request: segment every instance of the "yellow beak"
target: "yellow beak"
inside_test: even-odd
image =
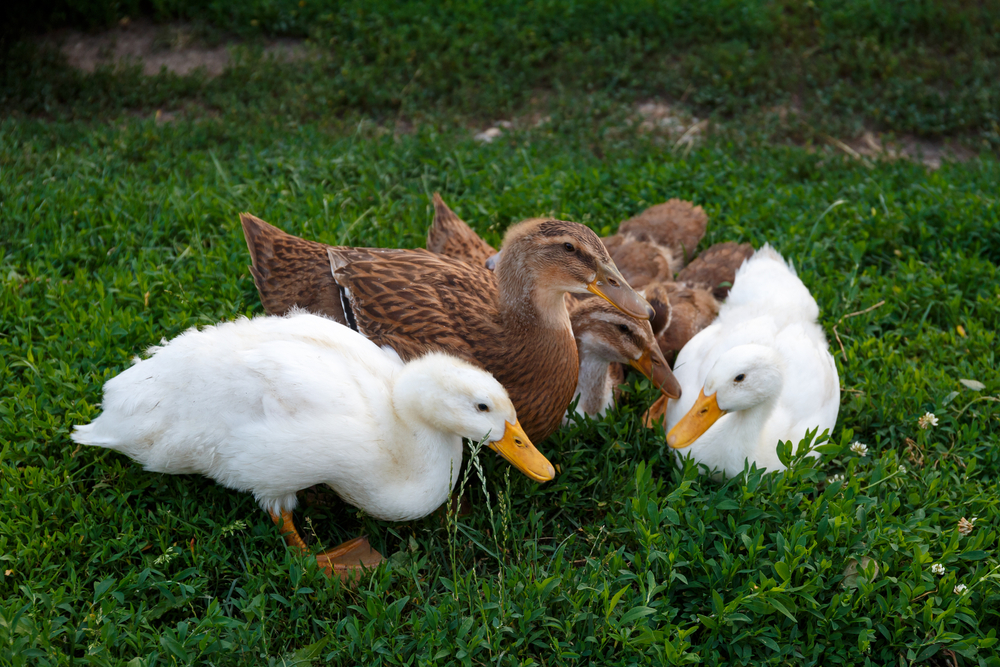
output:
[[[667,434],[667,443],[671,448],[680,449],[690,445],[705,432],[720,418],[728,412],[719,408],[716,393],[706,397],[702,388],[697,400],[685,416],[679,421],[674,426]]]
[[[587,286],[588,291],[603,298],[623,312],[634,318],[641,320],[649,320],[654,314],[654,310],[647,301],[633,290],[621,275],[613,263],[605,265],[599,265],[595,278]]]
[[[630,365],[652,381],[661,391],[664,396],[674,399],[681,398],[681,387],[658,348],[654,350],[645,350],[640,358],[628,361]]]
[[[555,470],[551,464],[535,447],[522,429],[521,424],[517,421],[513,424],[506,422],[504,436],[499,440],[488,443],[489,447],[498,453],[528,477],[538,482],[545,482],[554,478]]]

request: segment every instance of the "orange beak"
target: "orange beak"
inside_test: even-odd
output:
[[[713,425],[716,421],[728,412],[719,408],[716,393],[706,397],[702,388],[697,400],[685,416],[679,421],[674,426],[667,434],[667,442],[670,447],[676,449],[684,448],[690,445]]]
[[[538,482],[545,482],[554,478],[555,470],[549,461],[535,447],[525,433],[517,420],[513,425],[507,421],[503,437],[496,441],[487,443],[489,447],[498,453],[510,463],[528,477]]]

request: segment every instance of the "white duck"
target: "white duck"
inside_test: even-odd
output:
[[[131,456],[149,471],[176,474],[200,473],[229,488],[251,492],[282,530],[290,546],[307,549],[291,520],[298,490],[326,482],[345,500],[378,519],[402,521],[424,517],[442,504],[454,486],[462,460],[462,439],[488,439],[488,445],[537,482],[552,479],[555,470],[524,435],[506,391],[490,374],[449,355],[434,352],[405,364],[391,351],[383,350],[358,333],[331,320],[297,311],[285,317],[260,317],[189,330],[168,343],[148,350],[151,355],[105,383],[103,413],[90,424],[76,427],[71,437],[78,443],[111,448]],[[345,578],[362,566],[370,566],[382,559],[361,537],[317,556],[320,566]]]
[[[777,442],[789,439],[796,446],[808,429],[832,430],[838,416],[840,390],[838,373],[822,329],[817,322],[818,306],[791,266],[770,245],[763,246],[739,268],[726,302],[721,306],[717,320],[692,338],[678,354],[673,370],[682,387],[682,398],[671,402],[666,414],[667,442],[671,448],[686,450],[694,460],[730,477],[741,473],[747,460],[769,470],[784,470],[776,454]]]

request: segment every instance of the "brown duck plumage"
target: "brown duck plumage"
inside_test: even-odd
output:
[[[625,236],[630,236],[639,241],[651,242],[670,249],[679,260],[681,265],[691,260],[706,230],[708,218],[701,206],[696,206],[686,200],[672,199],[664,203],[647,208],[638,215],[621,223],[618,233]]]
[[[649,285],[644,292],[647,299],[653,307],[655,312],[651,322],[657,334],[657,341],[662,352],[666,358],[672,359],[681,348],[696,334],[713,322],[718,313],[719,303],[708,290],[690,287],[682,283],[658,283]]]
[[[505,242],[506,251],[494,272],[422,250],[391,250],[326,246],[295,238],[247,214],[241,217],[249,245],[264,246],[251,249],[255,280],[267,312],[284,312],[294,304],[320,312],[351,325],[377,344],[391,346],[405,361],[431,350],[443,350],[488,369],[507,389],[525,432],[537,443],[557,429],[577,383],[578,357],[563,296],[569,291],[588,291],[588,282],[636,315],[652,315],[652,310],[623,280],[594,232],[576,223],[546,219],[529,220],[509,229]],[[334,279],[331,285],[318,278],[317,249],[329,257],[324,271]],[[306,292],[320,285],[334,293],[323,298],[310,297]],[[294,258],[299,264],[278,266]],[[351,307],[344,311],[342,296]]]
[[[625,377],[621,364],[630,364],[649,378],[665,393],[673,397],[679,397],[680,387],[656,343],[656,337],[648,321],[630,318],[605,300],[589,294],[567,294],[566,302],[578,351],[581,371],[588,377],[580,377],[576,392],[580,396],[577,409],[591,415],[602,413],[608,407],[605,390],[609,383],[616,388]],[[428,235],[428,250],[432,247],[431,238],[435,238],[434,247],[442,248],[441,254],[472,264],[480,265],[495,253],[471,228],[454,214],[435,192],[434,199],[435,217]],[[662,260],[663,255],[657,250],[656,255]],[[636,287],[630,278],[626,277],[630,285]],[[608,248],[614,260],[614,251]],[[602,239],[607,249],[607,239]]]
[[[677,274],[676,280],[694,288],[705,289],[712,292],[716,299],[725,299],[734,281],[736,272],[746,259],[754,254],[754,247],[748,243],[738,244],[734,242],[717,243],[703,251],[689,264]],[[621,267],[623,274],[628,277],[625,267]]]
[[[660,282],[673,280],[675,268],[679,263],[670,249],[658,244],[637,240],[630,236],[616,234],[602,239],[605,246],[626,279],[633,288],[642,289],[651,282]]]
[[[426,248],[431,252],[461,260],[476,266],[484,266],[487,259],[497,252],[488,244],[466,223],[457,216],[443,201],[438,193],[433,193],[434,216],[432,224],[428,230]]]
[[[575,410],[592,416],[602,414],[615,403],[620,392],[618,387],[624,380],[623,364],[631,365],[648,377],[668,396],[679,399],[681,388],[658,347],[655,335],[649,321],[632,319],[602,299],[591,297],[575,303],[570,316],[580,359],[580,372],[575,395],[580,397]]]

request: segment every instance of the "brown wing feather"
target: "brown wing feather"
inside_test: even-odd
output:
[[[539,443],[558,428],[575,389],[579,364],[571,331],[526,332],[501,320],[498,283],[492,271],[423,250],[389,250],[339,247],[330,249],[330,262],[337,282],[346,288],[360,331],[375,343],[392,347],[406,361],[434,349],[448,352],[488,370],[506,388],[525,431],[532,440]]]
[[[636,289],[641,289],[652,282],[672,281],[674,273],[673,266],[675,262],[670,249],[655,244],[616,234],[602,240],[617,267],[630,286]]]
[[[497,313],[497,282],[492,272],[422,250],[390,250],[344,247],[330,248],[329,264],[337,282],[348,290],[349,298],[359,329],[366,337],[380,345],[389,345],[406,361],[432,350],[443,350],[482,367],[479,341],[497,339],[502,329],[498,319],[487,317],[467,317],[468,312]]]
[[[691,259],[706,230],[708,218],[701,206],[696,206],[689,202],[678,199],[672,199],[664,203],[647,208],[638,215],[621,223],[619,230],[620,234],[632,236],[640,241],[651,241],[671,249],[678,258],[682,258],[685,262]]]
[[[748,243],[738,244],[734,242],[726,242],[713,245],[704,251],[678,274],[677,281],[710,290],[717,299],[724,299],[728,294],[738,269],[746,259],[753,255],[755,249]]]
[[[295,305],[312,312],[326,315],[346,324],[338,288],[331,273],[325,245],[288,234],[264,221],[244,212],[240,218],[252,262],[250,269],[264,309],[269,314],[284,314]]]
[[[432,224],[428,231],[427,248],[431,252],[443,255],[478,266],[484,266],[487,259],[495,254],[495,250],[488,244],[466,223],[457,216],[443,201],[438,193],[434,193],[433,198],[435,212]]]
[[[664,288],[670,303],[670,319],[666,329],[658,334],[657,341],[662,353],[669,359],[699,332],[713,322],[718,314],[719,305],[709,290],[695,289],[679,283],[666,283]]]

